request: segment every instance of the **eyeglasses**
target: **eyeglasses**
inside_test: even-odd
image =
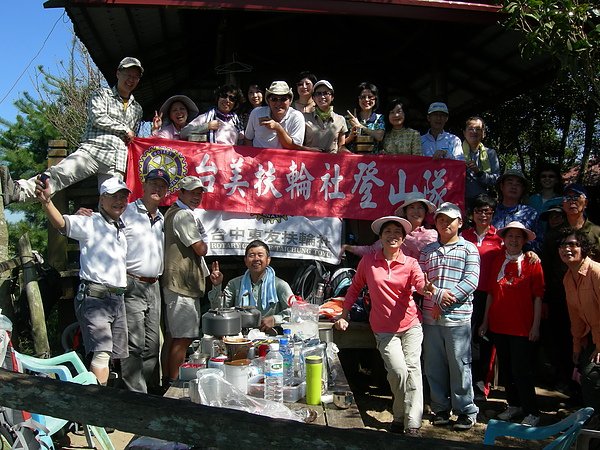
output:
[[[485,215],[491,215],[495,212],[494,211],[493,209],[484,209],[476,208],[472,211],[476,214]]]
[[[572,249],[581,247],[580,243],[576,241],[570,241],[566,242],[562,242],[559,244],[559,248],[563,249],[568,248]]]
[[[483,128],[477,127],[470,127],[465,131],[479,133],[483,131]]]
[[[376,96],[368,95],[360,95],[358,98],[361,100],[366,100],[371,101],[376,100]]]
[[[332,92],[326,91],[321,91],[317,92],[314,92],[313,95],[315,97],[328,97],[332,95]]]
[[[227,99],[232,102],[234,103],[237,101],[237,97],[233,95],[224,94],[220,94],[219,98],[220,97],[222,99]]]
[[[283,97],[270,96],[267,100],[275,103],[279,102],[283,103],[291,99],[287,96]]]
[[[567,203],[570,202],[576,202],[580,199],[581,195],[569,195],[563,197],[563,202]]]

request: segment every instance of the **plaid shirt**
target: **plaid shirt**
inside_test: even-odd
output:
[[[138,129],[142,116],[142,107],[131,94],[126,109],[116,87],[110,88],[101,88],[93,94],[88,105],[88,122],[79,148],[94,157],[97,161],[121,172],[125,173],[127,154],[127,147],[124,140],[129,130],[137,134]]]
[[[446,326],[461,325],[470,321],[473,308],[473,294],[478,285],[480,266],[480,258],[479,253],[475,245],[459,236],[458,242],[442,246],[438,240],[424,247],[420,254],[419,263],[424,273],[437,289],[436,294],[432,297],[426,296],[423,303],[423,320],[424,324]],[[439,320],[433,319],[432,310],[434,303],[440,304],[444,289],[455,294],[456,302],[447,308],[442,308],[442,314]]]

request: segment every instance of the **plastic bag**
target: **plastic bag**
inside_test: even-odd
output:
[[[201,404],[209,406],[230,408],[245,411],[254,414],[283,419],[299,421],[304,421],[303,417],[296,414],[283,404],[268,400],[251,397],[245,394],[223,378],[213,374],[208,374],[198,378],[197,388]]]

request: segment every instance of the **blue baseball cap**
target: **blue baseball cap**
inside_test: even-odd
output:
[[[574,192],[587,198],[587,192],[585,188],[585,187],[580,184],[576,183],[573,183],[566,186],[563,191],[563,195],[565,195],[569,192]]]
[[[170,184],[170,177],[168,173],[164,170],[159,168],[157,169],[153,169],[149,172],[146,175],[144,180],[146,182],[153,179],[161,179],[165,181],[168,187]]]

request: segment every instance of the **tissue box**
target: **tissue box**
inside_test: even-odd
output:
[[[304,381],[294,386],[284,386],[283,391],[283,396],[284,402],[293,403],[305,397],[306,391],[306,384]],[[259,375],[249,379],[248,384],[248,395],[260,398],[264,398],[264,375]]]

